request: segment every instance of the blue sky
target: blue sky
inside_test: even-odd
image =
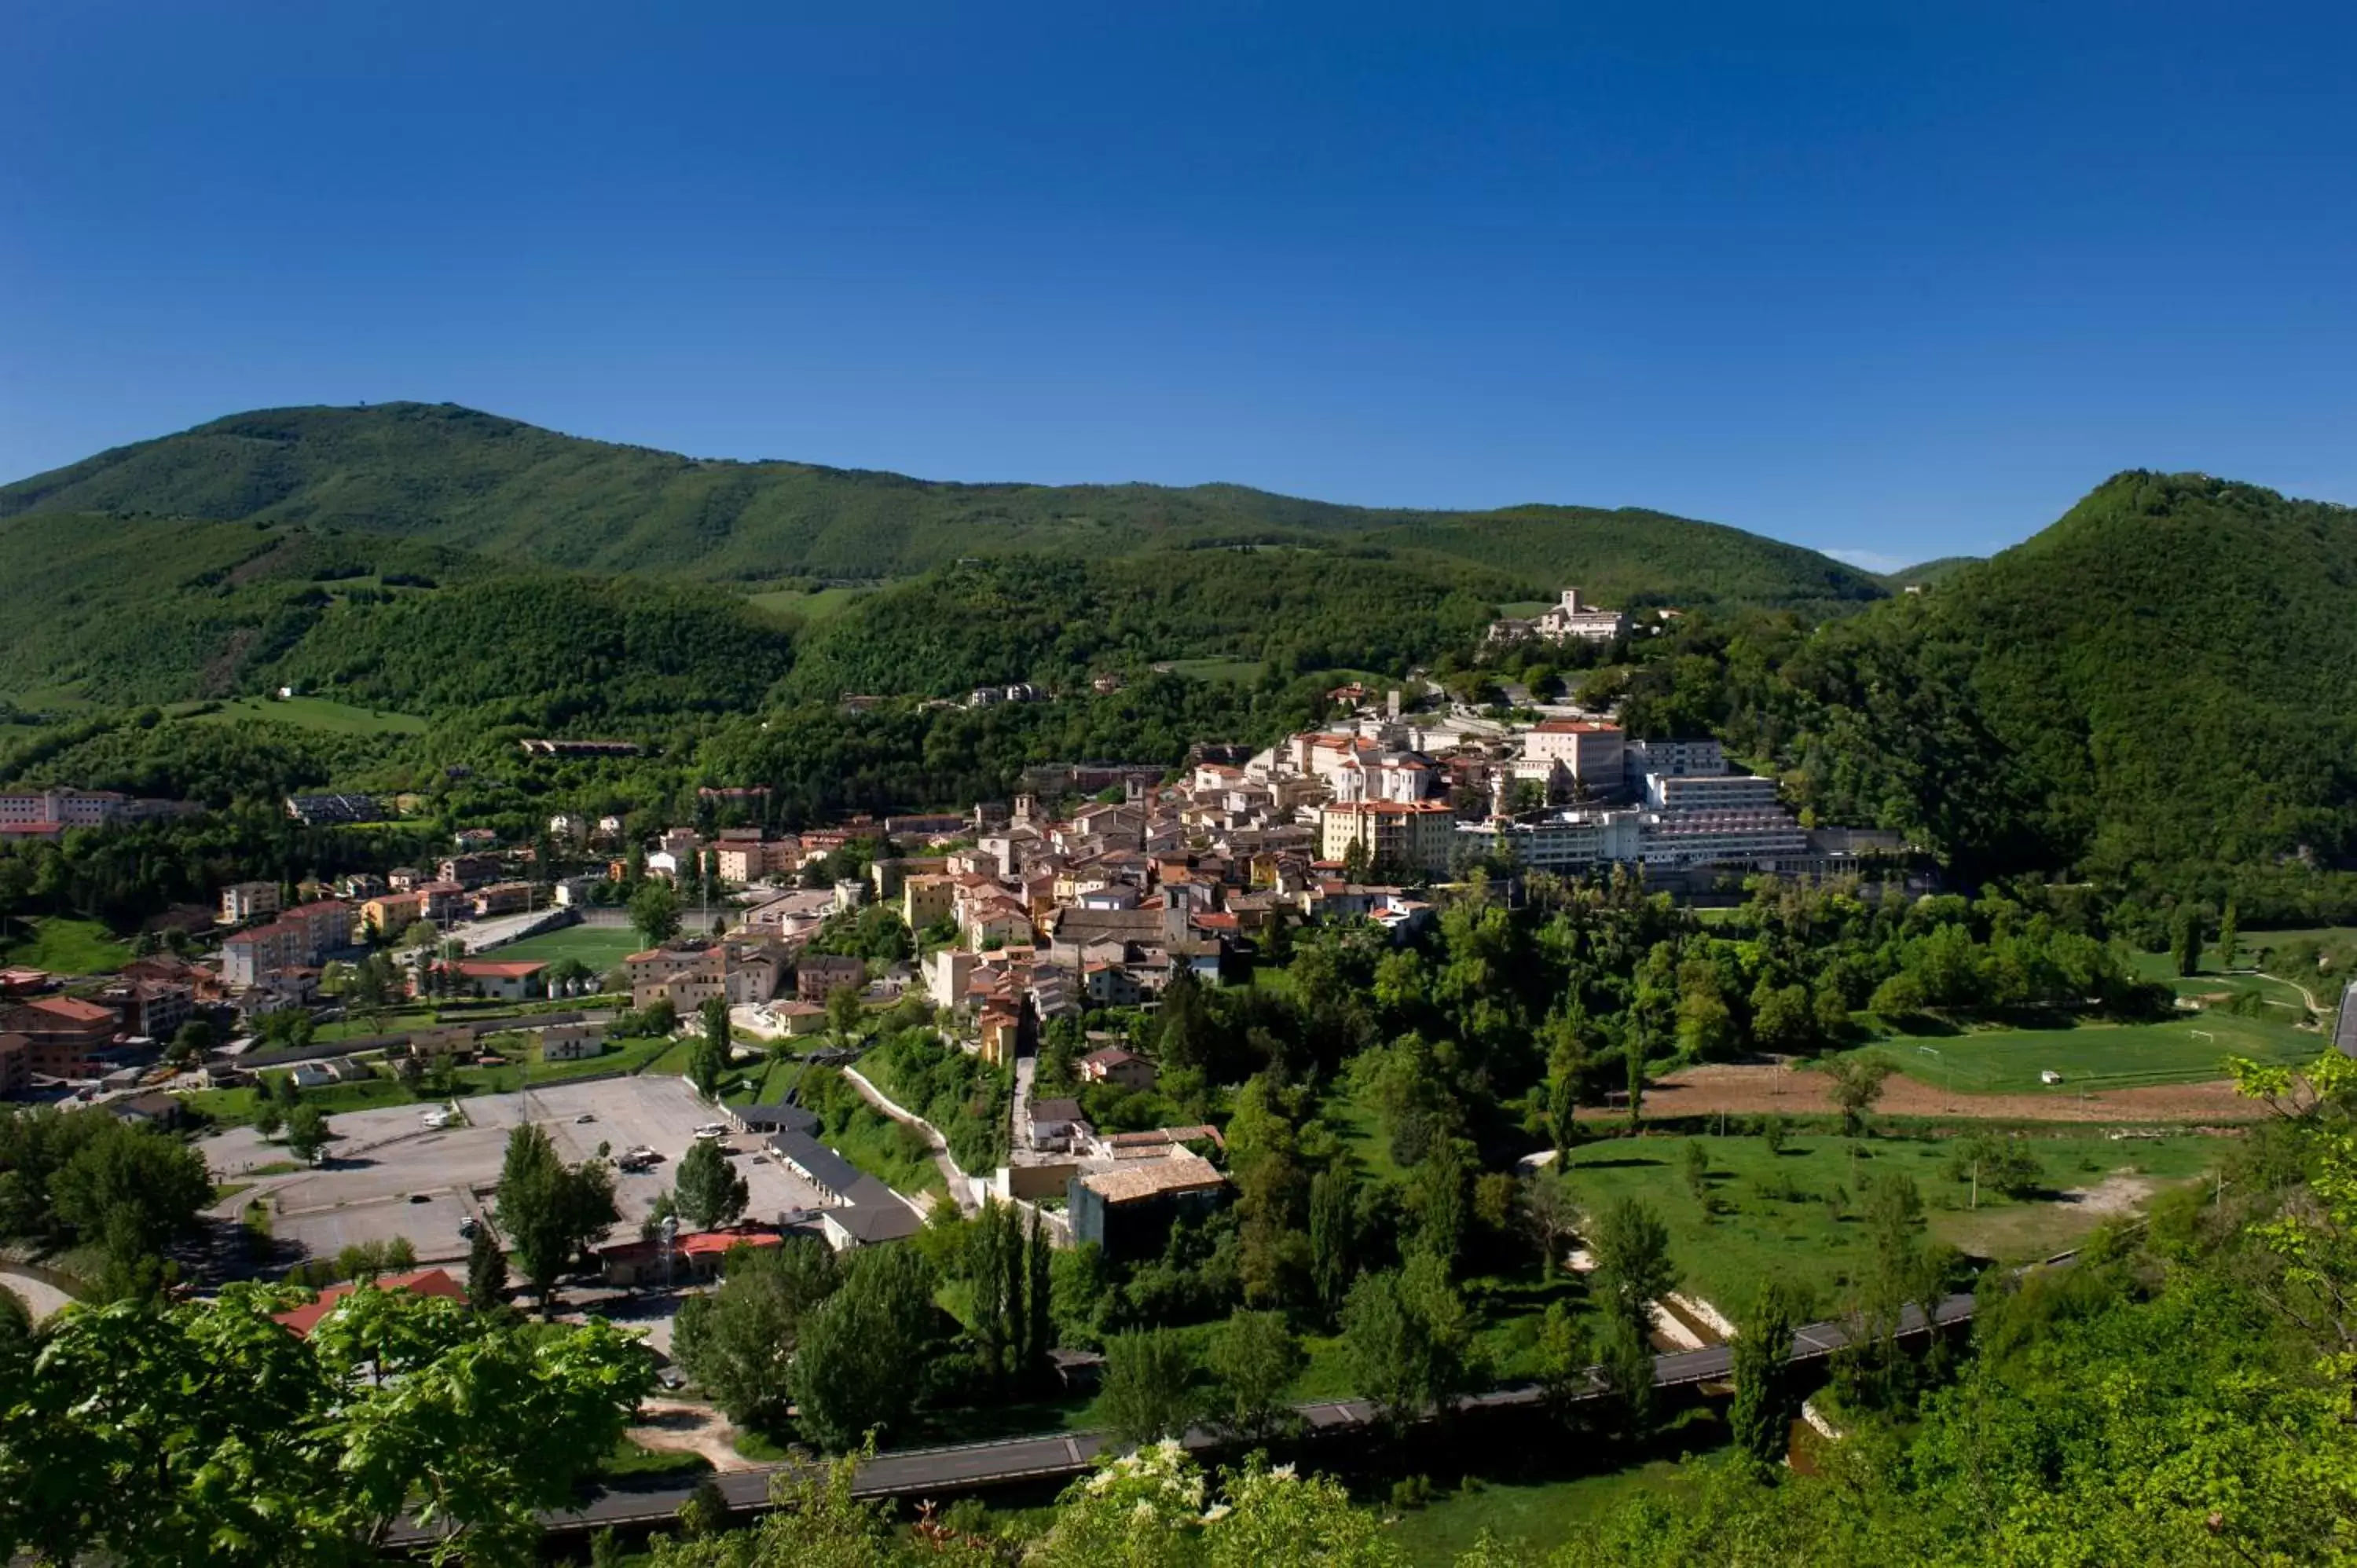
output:
[[[711,455],[779,456],[962,478],[1229,480],[1340,500],[1438,507],[1550,501],[1662,507],[1890,564],[2012,542],[2119,467],[2198,468],[2357,502],[2357,124],[2346,94],[2357,16],[2327,5],[133,5],[10,6],[0,181],[0,477],[258,405],[454,400],[574,433]]]

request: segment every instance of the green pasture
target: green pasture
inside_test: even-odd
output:
[[[2040,1197],[2014,1202],[1985,1190],[1974,1209],[1968,1185],[1946,1174],[1953,1143],[1947,1138],[1793,1136],[1774,1155],[1757,1134],[1621,1138],[1575,1149],[1567,1175],[1582,1208],[1591,1212],[1625,1197],[1652,1206],[1668,1226],[1684,1288],[1734,1316],[1768,1277],[1805,1283],[1830,1306],[1871,1267],[1873,1249],[1861,1211],[1862,1196],[1876,1176],[1894,1171],[1913,1178],[1925,1197],[1931,1234],[1974,1255],[2017,1262],[2050,1253],[2091,1228],[2100,1217],[2080,1204]],[[2024,1136],[2051,1193],[2093,1187],[2115,1174],[2162,1183],[2195,1178],[2210,1168],[2224,1148],[2220,1140],[2190,1133],[2117,1139],[2101,1131]],[[1685,1176],[1686,1144],[1701,1144],[1709,1164],[1709,1208],[1694,1194]]]
[[[854,587],[828,587],[813,592],[788,589],[748,595],[748,603],[769,612],[792,617],[808,624],[817,624],[835,618],[872,589]]]
[[[2222,1078],[2229,1056],[2286,1066],[2311,1060],[2322,1047],[2320,1036],[2283,1023],[2250,1019],[2212,1010],[2147,1025],[2086,1023],[2065,1028],[1975,1031],[1928,1037],[1897,1036],[1863,1047],[1907,1076],[1938,1088],[1969,1093],[2043,1093],[2065,1097],[2082,1091],[2202,1081]],[[2047,1085],[2040,1076],[2049,1070],[2061,1074],[2061,1083]]]
[[[1434,1455],[1432,1482],[1444,1490],[1426,1506],[1405,1509],[1387,1532],[1411,1563],[1446,1565],[1472,1551],[1485,1533],[1499,1542],[1523,1542],[1540,1552],[1552,1549],[1641,1495],[1679,1499],[1692,1491],[1695,1477],[1681,1463],[1655,1459],[1625,1470],[1557,1479],[1471,1480],[1448,1472],[1443,1455]]]
[[[15,918],[0,923],[5,940],[0,940],[0,961],[13,966],[27,966],[63,975],[98,974],[118,971],[132,956],[129,945],[113,938],[102,922],[59,917]]]
[[[223,701],[215,710],[196,715],[197,723],[231,723],[265,721],[339,734],[369,736],[421,734],[428,727],[425,720],[415,715],[372,710],[319,697],[299,696],[288,699],[249,697]]]

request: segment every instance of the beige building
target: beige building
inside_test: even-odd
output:
[[[1396,866],[1430,875],[1448,872],[1456,843],[1454,810],[1445,801],[1375,801],[1339,802],[1319,810],[1320,857],[1333,862],[1347,859],[1354,846],[1361,847],[1371,865]]]
[[[283,908],[279,886],[274,882],[253,881],[229,885],[221,889],[219,922],[225,925],[239,925],[277,913]]]
[[[800,867],[801,853],[799,843],[773,841],[726,841],[720,844],[716,853],[717,875],[725,882],[748,884],[776,875],[790,875]]]
[[[1625,734],[1618,725],[1596,720],[1548,719],[1539,724],[1523,736],[1523,755],[1526,761],[1547,763],[1559,768],[1593,795],[1618,794],[1624,783]]]
[[[954,910],[958,888],[956,882],[946,874],[910,875],[901,885],[901,912],[903,919],[912,931],[920,931]]]

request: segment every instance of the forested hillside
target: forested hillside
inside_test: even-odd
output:
[[[1189,551],[1095,562],[1017,558],[952,568],[870,596],[808,635],[790,689],[823,700],[845,691],[952,694],[983,682],[1074,682],[1097,670],[1136,671],[1148,662],[1186,658],[1263,659],[1282,676],[1327,668],[1398,671],[1477,637],[1508,585],[1500,576],[1466,567],[1444,568],[1283,549]]]
[[[397,403],[353,409],[306,408],[250,413],[111,452],[0,489],[0,518],[28,511],[128,511],[183,517],[307,523],[415,537],[544,565],[758,582],[801,575],[864,579],[906,575],[972,556],[1032,552],[1093,560],[1190,543],[1263,541],[1366,544],[1470,559],[1508,571],[1536,593],[1571,580],[1606,598],[1787,603],[1867,602],[1884,592],[1872,578],[1813,553],[1729,529],[1649,512],[1534,507],[1480,515],[1340,507],[1234,487],[967,485],[784,462],[717,461],[583,440],[455,406]]]
[[[1931,596],[1931,635],[1942,656],[1972,651],[1972,693],[1993,734],[2023,755],[2051,795],[2053,832],[2088,862],[2109,868],[2166,859],[2249,860],[2302,850],[2338,855],[2357,838],[2357,511],[2204,477],[2136,474],[2116,477],[2031,541],[1956,577]]]
[[[249,689],[271,664],[298,643],[331,607],[381,604],[479,577],[483,568],[462,553],[416,542],[297,527],[276,528],[77,513],[36,513],[0,521],[0,553],[8,564],[0,584],[0,695],[16,696],[73,686],[95,700],[121,703],[159,702]]]
[[[1876,822],[1914,830],[1968,874],[2072,870],[2136,882],[2191,868],[2260,867],[2285,857],[2340,860],[2357,845],[2357,511],[2202,476],[2117,475],[2031,541],[1958,572],[1935,588],[1816,630],[1790,618],[1703,618],[1627,682],[1640,728],[1718,727],[1748,753],[1782,767],[1796,797],[1829,821]]]
[[[1879,580],[1895,591],[1910,586],[1927,587],[1950,578],[1964,569],[1978,564],[1982,558],[1960,555],[1936,558],[1879,575]]]

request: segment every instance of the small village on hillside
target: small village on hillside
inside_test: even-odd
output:
[[[598,1090],[601,1063],[645,1063],[631,1036],[695,1036],[720,1010],[735,1058],[857,1061],[861,1012],[909,1007],[986,1067],[1013,1073],[996,1169],[969,1174],[942,1160],[954,1200],[1046,1203],[1053,1233],[1150,1252],[1173,1217],[1221,1199],[1213,1126],[1092,1127],[1074,1092],[1083,1083],[1149,1090],[1157,1064],[1125,1035],[1094,1030],[1061,1057],[1053,1092],[1033,1092],[1043,1041],[1073,1039],[1082,1021],[1148,1015],[1173,983],[1244,986],[1300,926],[1359,922],[1399,942],[1428,926],[1435,889],[1479,876],[1511,897],[1524,875],[1619,873],[1670,895],[1706,896],[1746,875],[1909,877],[1898,834],[1803,825],[1779,801],[1775,781],[1734,768],[1715,739],[1634,739],[1605,715],[1554,707],[1515,719],[1353,683],[1330,692],[1329,721],[1256,753],[1207,741],[1180,769],[1109,762],[1036,767],[1014,800],[802,829],[639,827],[614,814],[554,813],[531,843],[462,826],[439,862],[293,887],[255,880],[221,886],[215,917],[94,980],[15,968],[0,973],[0,1093],[102,1106],[125,1118],[172,1124],[183,1107],[275,1077],[344,1101],[465,1067],[497,1084],[556,1072],[574,1096],[637,1094],[636,1080]],[[908,1237],[933,1199],[892,1189],[827,1146],[805,1107],[669,1095],[645,1139],[620,1152],[625,1172],[678,1157],[716,1117],[774,1177],[751,1216],[780,1235],[801,1226],[840,1248]],[[38,838],[194,808],[54,788],[0,799],[0,834]],[[419,1258],[457,1257],[486,1213],[484,1184],[386,1219]],[[382,1177],[339,1183],[329,1163],[264,1195],[317,1214],[323,1250],[348,1243],[350,1194],[382,1197]],[[1630,621],[1566,593],[1542,618],[1494,627],[1495,638],[1619,639]],[[366,823],[392,815],[392,804],[361,794],[290,796],[287,814],[308,825]],[[361,1108],[335,1121],[339,1143],[367,1133],[417,1144],[420,1113]],[[611,901],[623,883],[669,889],[674,914],[651,925]],[[421,1113],[437,1145],[484,1101]],[[598,756],[624,742],[527,741],[544,756]],[[759,806],[758,784],[705,789],[721,809]],[[619,1277],[643,1277],[643,1240],[615,1243]],[[853,1071],[863,1091],[896,1120],[918,1120]],[[269,1166],[274,1148],[242,1133],[247,1168]],[[866,954],[823,938],[858,929]]]

